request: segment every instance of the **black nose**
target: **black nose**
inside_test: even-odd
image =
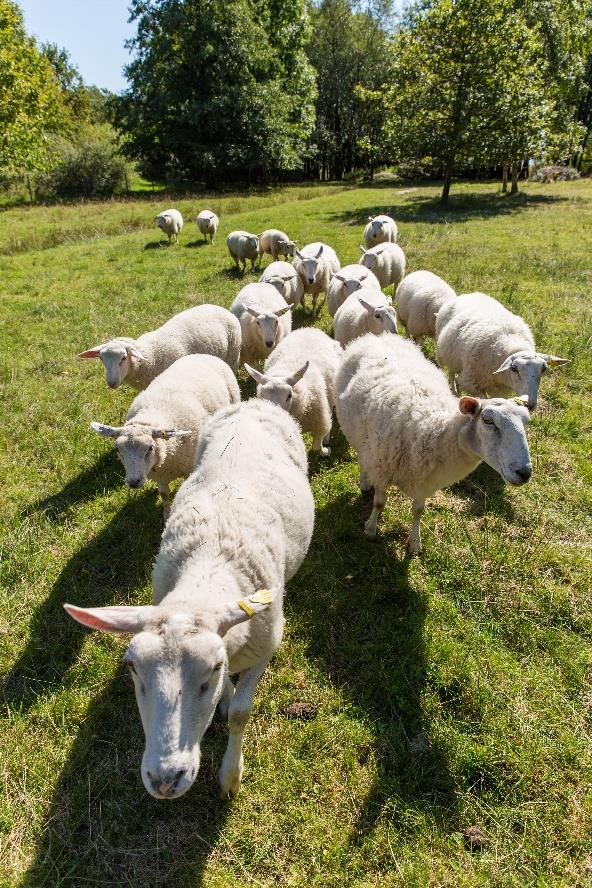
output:
[[[267,347],[272,347],[273,345],[273,341],[266,341],[266,343],[265,343]]]
[[[309,284],[313,284],[314,282],[314,278],[310,278],[309,276],[308,280]]]
[[[532,474],[533,469],[531,464],[528,464],[519,468],[515,469],[515,474],[521,479],[522,483],[526,483],[530,478]]]
[[[133,488],[136,489],[142,486],[142,481],[138,479],[131,479],[127,481],[129,488]]]

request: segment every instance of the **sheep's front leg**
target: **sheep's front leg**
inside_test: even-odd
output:
[[[324,456],[330,455],[331,449],[329,445],[332,423],[332,419],[331,412],[327,404],[326,405],[319,420],[319,424],[313,433],[313,442],[312,447],[313,451],[318,452]]]
[[[162,500],[164,520],[165,524],[169,517],[170,513],[171,506],[171,502],[170,491],[168,483],[160,482],[157,486]]]
[[[247,669],[241,673],[233,696],[228,708],[229,739],[218,776],[221,798],[235,797],[239,790],[243,773],[243,766],[242,743],[244,731],[252,711],[254,693],[260,679],[268,664],[269,660],[265,660]]]
[[[420,522],[425,506],[425,500],[414,500],[412,504],[412,512],[413,520],[411,529],[406,546],[410,554],[417,555],[421,554],[422,549],[421,545],[420,526]]]
[[[458,395],[458,390],[456,378],[456,373],[452,370],[448,370],[448,376],[449,384],[452,391],[455,395]]]
[[[360,477],[359,481],[361,493],[365,494],[372,490],[372,485],[369,480],[366,472],[359,462]]]
[[[227,674],[224,686],[218,705],[220,713],[225,720],[227,720],[229,707],[235,692],[234,685],[230,677]]]
[[[380,516],[386,505],[386,489],[381,489],[375,484],[373,506],[373,510],[370,517],[365,525],[365,535],[370,539],[375,539],[377,534],[377,523]]]

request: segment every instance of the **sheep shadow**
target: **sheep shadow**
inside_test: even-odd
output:
[[[150,490],[139,496],[132,496],[109,524],[78,551],[63,568],[49,595],[38,607],[31,620],[27,646],[2,681],[0,695],[4,706],[28,710],[39,698],[48,696],[76,679],[69,679],[68,673],[78,657],[85,636],[75,622],[66,616],[62,606],[66,601],[83,606],[125,603],[130,592],[146,582],[162,529],[162,512],[156,505],[156,491]]]
[[[106,493],[122,483],[122,467],[113,448],[111,448],[102,455],[93,466],[82,471],[59,491],[26,506],[22,511],[23,516],[44,512],[52,520],[56,519],[78,503]]]
[[[233,266],[234,267],[225,268],[221,271],[221,275],[231,280],[242,280],[256,274],[258,279],[260,272],[258,268],[248,268],[243,270]]]
[[[297,589],[286,599],[287,620],[295,620],[297,633],[306,641],[308,657],[317,662],[330,681],[350,701],[364,723],[372,726],[378,775],[360,811],[349,840],[352,846],[373,830],[387,809],[395,819],[415,810],[431,817],[444,833],[456,830],[459,819],[454,781],[444,751],[430,735],[429,724],[423,713],[422,696],[428,684],[428,665],[424,633],[427,604],[425,596],[409,580],[410,557],[393,558],[392,543],[402,549],[408,528],[401,527],[372,543],[363,537],[363,522],[371,512],[371,498],[344,492],[317,510],[315,533],[304,576],[296,579]]]
[[[450,491],[466,501],[472,516],[481,516],[488,512],[497,516],[509,523],[514,522],[516,516],[514,507],[507,495],[507,485],[499,473],[486,464],[482,462],[472,473],[462,480],[451,486]]]
[[[209,241],[205,241],[202,239],[198,239],[200,240],[191,241],[185,244],[185,248],[193,249],[195,248],[199,248],[207,246],[212,246]]]
[[[145,244],[143,250],[155,250],[159,249],[163,247],[167,247],[172,246],[170,242],[164,240],[152,241]]]

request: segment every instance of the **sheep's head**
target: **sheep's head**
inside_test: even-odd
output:
[[[529,419],[529,413],[524,404],[524,399],[507,400],[500,398],[481,400],[471,397],[462,397],[459,401],[459,411],[470,418],[462,427],[459,436],[459,441],[464,449],[480,457],[508,483],[517,486],[526,483],[531,477],[532,469],[525,429]]]
[[[300,261],[299,271],[305,282],[312,286],[322,271],[322,264],[320,260],[323,252],[323,247],[321,244],[315,256],[310,256],[297,250],[296,255]]]
[[[266,348],[272,348],[275,344],[278,332],[279,324],[279,318],[290,310],[291,306],[287,305],[286,306],[274,312],[263,312],[256,308],[247,306],[247,311],[256,321],[258,333],[262,341]]]
[[[245,237],[245,241],[247,246],[247,255],[249,258],[254,257],[258,254],[259,250],[259,237],[256,235],[249,235]]]
[[[367,250],[362,246],[359,247],[363,255],[360,260],[360,264],[367,268],[371,270],[375,265],[378,259],[378,254],[371,250]]]
[[[248,598],[219,605],[203,614],[181,608],[173,610],[160,606],[139,606],[103,607],[87,609],[64,604],[66,611],[81,624],[99,631],[115,633],[132,633],[133,637],[124,656],[124,661],[131,673],[146,740],[141,769],[142,779],[148,792],[157,799],[173,799],[183,795],[193,784],[200,766],[200,744],[222,695],[228,674],[228,661],[223,637],[230,629],[267,609],[279,597],[276,591],[261,590]]]
[[[146,425],[129,423],[122,427],[113,427],[92,421],[91,428],[101,436],[115,439],[115,446],[118,457],[124,465],[126,484],[131,488],[140,488],[145,484],[148,474],[155,467],[163,464],[166,454],[166,450],[162,443],[171,438],[185,438],[191,436],[192,432],[188,430],[152,428]]]
[[[100,358],[105,367],[107,384],[111,388],[117,388],[125,379],[134,361],[145,361],[144,357],[131,339],[118,338],[79,353],[77,357],[85,359]]]
[[[370,235],[372,239],[376,241],[384,235],[384,221],[378,217],[374,218],[369,216],[370,230]]]
[[[297,242],[288,240],[278,240],[278,250],[282,255],[292,257],[296,254],[295,253]]]
[[[309,366],[308,361],[294,373],[288,376],[272,376],[260,372],[245,363],[245,367],[250,376],[257,382],[257,398],[270,401],[288,412],[292,410],[294,403],[294,391],[295,387],[305,374]]]
[[[518,395],[526,397],[526,405],[530,411],[536,409],[538,398],[538,391],[542,374],[551,368],[569,363],[569,361],[553,355],[535,352],[522,351],[510,354],[494,374],[497,380]]]
[[[379,302],[372,299],[370,302],[362,293],[358,292],[358,298],[361,304],[367,311],[369,318],[369,331],[377,335],[384,333],[390,333],[394,334],[398,333],[397,320],[396,313],[393,307],[391,298],[382,298]]]
[[[343,287],[347,295],[348,296],[362,288],[371,277],[369,272],[358,277],[342,278],[343,283]]]

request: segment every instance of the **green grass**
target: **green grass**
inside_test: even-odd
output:
[[[298,186],[263,193],[176,201],[187,221],[179,247],[161,247],[153,215],[168,204],[152,198],[52,207],[20,207],[0,212],[1,555],[0,664],[4,673],[0,742],[0,885],[5,886],[199,886],[229,888],[256,885],[422,888],[426,886],[588,886],[592,884],[592,621],[590,608],[592,519],[591,394],[592,182],[529,186],[515,199],[494,195],[492,185],[457,186],[450,209],[439,209],[438,188]],[[483,289],[527,317],[543,349],[572,359],[568,367],[544,378],[541,405],[528,430],[535,472],[527,487],[508,490],[487,467],[432,500],[423,520],[424,557],[405,560],[402,550],[410,517],[409,503],[393,490],[374,546],[361,535],[371,504],[358,493],[356,466],[340,434],[329,460],[310,459],[318,515],[310,554],[287,593],[285,641],[261,682],[245,743],[246,774],[240,795],[232,805],[217,801],[215,781],[226,731],[217,719],[204,739],[202,771],[189,795],[170,804],[150,799],[139,780],[142,734],[131,686],[119,663],[125,641],[82,631],[61,610],[65,599],[83,605],[150,602],[150,566],[157,549],[162,520],[155,490],[127,491],[111,447],[89,431],[89,421],[120,422],[132,397],[131,390],[108,391],[99,366],[74,360],[75,353],[115,334],[137,334],[201,299],[227,305],[244,282],[233,271],[223,240],[230,229],[279,226],[301,241],[326,239],[346,263],[358,257],[362,224],[376,210],[394,213],[411,270],[427,266],[462,291]],[[194,217],[206,205],[221,213],[222,223],[214,248],[198,245]],[[313,703],[318,715],[308,722],[288,717],[291,703]],[[478,825],[488,839],[482,850],[467,848],[463,831]],[[326,311],[318,323],[330,330]]]

